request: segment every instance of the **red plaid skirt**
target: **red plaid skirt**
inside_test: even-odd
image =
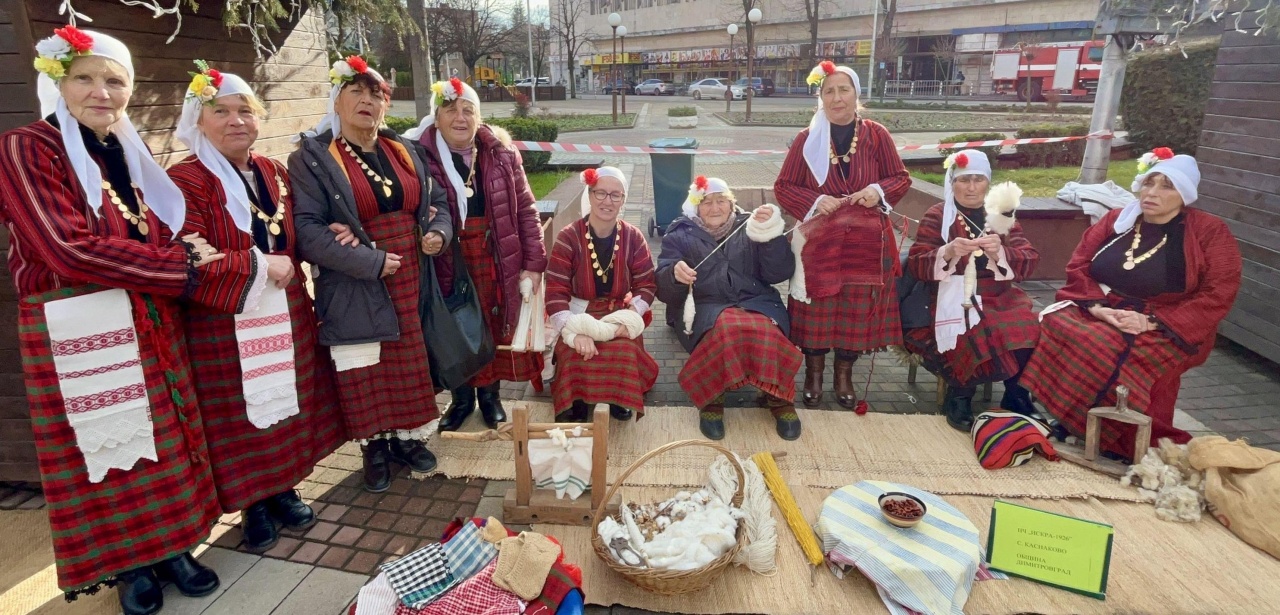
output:
[[[497,269],[488,235],[488,223],[486,217],[468,217],[458,238],[465,263],[479,297],[482,308],[488,316],[488,323],[497,345],[509,345],[513,336],[503,334],[505,319],[500,306],[501,295],[497,280]],[[541,372],[544,366],[542,353],[518,352],[498,350],[494,360],[469,381],[472,386],[484,386],[502,380],[515,382],[530,381],[538,392],[542,390]]]
[[[382,341],[380,362],[374,366],[335,372],[347,437],[364,440],[382,431],[416,429],[439,417],[418,310],[419,292],[419,246],[415,232],[417,223],[412,213],[398,211],[379,215],[365,225],[365,230],[380,249],[403,256],[401,267],[395,274],[384,278],[398,317],[400,336],[398,341]]]
[[[1152,385],[1172,370],[1179,370],[1191,357],[1158,332],[1138,335],[1124,358],[1128,345],[1120,331],[1090,315],[1079,307],[1069,306],[1044,317],[1039,342],[1019,381],[1070,431],[1081,436],[1085,433],[1087,411],[1093,407],[1115,405],[1115,385],[1122,384],[1130,389],[1128,406],[1152,417],[1152,444],[1162,437],[1170,437],[1185,443],[1190,436],[1172,425],[1174,409],[1171,403],[1161,408],[1151,407]],[[1136,427],[1103,420],[1101,427],[1101,448],[1128,458],[1132,456]],[[1108,385],[1118,363],[1120,367],[1119,375],[1113,384]]]
[[[839,294],[824,298],[815,298],[808,304],[793,299],[789,301],[788,308],[791,319],[791,339],[798,347],[806,349],[837,349],[861,353],[874,352],[901,343],[901,327],[895,282],[891,279],[885,286],[844,285]]]
[[[679,375],[679,382],[696,407],[703,408],[724,391],[735,389],[750,384],[765,393],[781,399],[795,401],[795,376],[802,364],[803,356],[799,349],[784,336],[778,325],[764,315],[733,307],[721,312],[712,328],[698,343]]]
[[[557,413],[570,409],[573,400],[582,400],[590,404],[602,403],[613,404],[635,410],[638,417],[644,413],[644,394],[655,384],[659,371],[657,363],[645,349],[642,335],[634,340],[622,338],[596,344],[599,354],[590,360],[583,359],[581,355],[562,341],[558,341],[555,348],[556,376],[552,386],[553,404]],[[586,312],[599,319],[617,309],[620,302],[597,298],[589,303]]]
[[[199,305],[189,305],[186,311],[188,349],[219,500],[224,513],[239,511],[266,497],[291,489],[309,475],[317,462],[333,452],[344,440],[341,414],[334,385],[332,365],[326,348],[317,361],[316,323],[312,306],[300,279],[296,276],[286,289],[293,331],[299,414],[264,429],[255,428],[247,419],[234,316]]]
[[[1021,289],[987,278],[979,278],[978,291],[983,303],[981,321],[974,327],[957,338],[956,348],[945,353],[938,353],[934,330],[930,327],[912,329],[905,332],[903,343],[907,350],[922,357],[925,368],[932,373],[943,376],[951,386],[969,387],[985,383],[1007,380],[1017,375],[1019,367],[1014,350],[1034,348],[1040,333],[1040,327],[1030,299]]]
[[[110,470],[101,483],[89,483],[85,462],[65,413],[44,316],[43,303],[102,290],[99,286],[56,290],[22,299],[19,309],[19,337],[31,419],[51,529],[59,588],[66,592],[93,589],[121,573],[167,559],[196,548],[206,537],[220,515],[202,424],[190,375],[179,308],[174,301],[130,292],[159,461],[140,460],[130,471]]]

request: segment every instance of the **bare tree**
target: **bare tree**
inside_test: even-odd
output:
[[[413,22],[417,28],[417,32],[409,38],[409,49],[416,115],[420,118],[430,113],[432,96],[430,86],[434,80],[432,54],[429,31],[426,19],[427,12],[424,0],[408,0],[408,8]]]
[[[1147,17],[1153,20],[1157,31],[1173,32],[1176,40],[1188,28],[1210,21],[1224,20],[1238,31],[1277,32],[1280,28],[1280,5],[1270,0],[1264,3],[1247,0],[1102,0],[1102,12],[1121,17]]]
[[[434,46],[439,54],[457,52],[465,63],[469,78],[473,73],[476,63],[483,57],[502,48],[508,33],[507,23],[503,18],[504,7],[496,0],[435,0],[438,5],[428,9],[432,28]]]
[[[955,62],[957,57],[956,42],[954,38],[947,37],[939,39],[932,45],[931,52],[937,63],[946,66],[941,88],[944,99],[944,104],[948,104],[951,89],[950,84],[955,73]]]
[[[1021,59],[1020,65],[1024,64],[1028,77],[1016,85],[1025,100],[1024,113],[1029,112],[1032,103],[1040,93],[1040,88],[1033,86],[1033,81],[1030,76],[1031,70],[1031,61],[1040,44],[1047,39],[1041,32],[1025,32],[1020,35],[1020,40],[1013,46],[1019,50]]]
[[[576,98],[576,81],[574,74],[577,54],[584,45],[588,43],[592,34],[591,30],[580,30],[579,17],[585,14],[589,9],[589,0],[555,0],[550,8],[550,32],[562,44],[569,73],[570,98]]]
[[[550,40],[548,7],[534,7],[532,14],[527,19],[522,5],[517,3],[513,6],[510,25],[502,51],[510,60],[510,64],[514,70],[533,76],[541,75],[545,68]],[[530,58],[530,43],[532,43],[532,58]]]
[[[418,34],[408,6],[403,0],[313,0],[314,4],[323,6],[328,22],[334,26],[333,37],[328,43],[331,50],[340,53],[346,51],[364,49],[367,44],[367,33],[376,30],[380,30],[398,41]]]
[[[896,62],[897,59],[905,53],[907,47],[906,40],[899,38],[892,38],[877,43],[875,55],[875,62],[888,64]],[[882,78],[876,80],[876,84],[880,87],[880,100],[883,102],[884,93],[887,88],[887,80]],[[895,75],[896,79],[900,75]]]
[[[811,67],[819,62],[818,27],[822,0],[792,0],[783,5],[788,11],[803,12],[808,22],[810,52],[808,60]]]

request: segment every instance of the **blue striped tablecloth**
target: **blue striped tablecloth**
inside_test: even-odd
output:
[[[839,578],[855,567],[875,584],[889,612],[895,615],[908,615],[912,613],[961,615],[975,579],[1007,578],[985,570],[978,531],[965,515],[934,494],[904,485],[879,481],[863,481],[833,492],[824,502],[818,525],[829,567]],[[899,528],[888,523],[879,510],[878,496],[891,491],[905,492],[919,497],[929,507],[925,518],[914,528]]]

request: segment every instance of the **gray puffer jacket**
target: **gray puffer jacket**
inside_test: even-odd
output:
[[[339,162],[329,151],[334,136],[330,130],[313,137],[302,138],[299,149],[289,156],[288,169],[293,192],[298,255],[300,259],[318,266],[319,274],[315,281],[315,304],[320,344],[328,346],[399,340],[400,332],[396,311],[381,275],[386,252],[375,248],[360,221],[351,185]],[[430,195],[429,202],[421,203],[417,211],[418,223],[423,232],[436,231],[442,233],[447,247],[454,234],[445,191],[432,180],[413,143],[384,128],[378,135],[393,139],[403,145],[411,157],[423,195]],[[349,226],[361,244],[356,247],[339,245],[328,225],[335,222]],[[400,255],[405,258],[417,257],[421,268],[426,266],[426,256],[416,249],[413,255]],[[438,208],[434,219],[428,220],[429,204]]]

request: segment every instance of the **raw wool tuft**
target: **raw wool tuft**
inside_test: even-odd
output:
[[[1206,502],[1204,495],[1204,473],[1193,468],[1190,463],[1186,445],[1176,445],[1166,438],[1160,440],[1158,447],[1150,449],[1139,463],[1132,466],[1120,480],[1123,485],[1136,487],[1143,500],[1155,504],[1156,516],[1164,521],[1190,522],[1199,521]]]
[[[692,335],[692,328],[696,313],[696,307],[693,294],[692,286],[690,286],[683,308],[683,313],[682,318],[684,326],[684,333],[687,335]]]
[[[617,325],[623,325],[627,330],[627,334],[630,339],[634,339],[643,333],[645,327],[642,317],[632,309],[622,309],[609,314],[598,320],[588,314],[577,314],[570,316],[562,331],[561,336],[565,343],[571,346],[578,335],[585,335],[599,342],[606,342],[613,339]]]
[[[777,534],[771,497],[764,480],[763,474],[752,460],[739,458],[745,477],[744,495],[742,505],[745,523],[746,544],[734,555],[734,564],[744,566],[759,574],[770,574],[776,571]],[[737,475],[727,457],[719,456],[712,464],[709,470],[708,485],[716,495],[728,503],[737,491]]]
[[[761,243],[769,241],[782,235],[785,225],[780,209],[777,205],[769,203],[763,206],[770,208],[772,213],[770,217],[767,221],[762,223],[755,220],[754,216],[747,221],[747,226],[746,231],[749,238],[753,241]]]
[[[791,248],[794,255],[795,269],[789,284],[789,294],[792,299],[808,304],[812,302],[807,293],[803,261],[801,257],[806,240],[798,221],[792,233]]]
[[[630,501],[620,508],[621,524],[611,517],[604,519],[597,528],[600,537],[608,545],[612,556],[618,561],[627,565],[659,569],[683,571],[700,569],[723,555],[737,544],[736,532],[738,521],[743,515],[741,510],[720,499],[709,486],[694,492],[681,491],[663,503],[641,505]]]
[[[1007,181],[993,186],[989,191],[984,203],[984,208],[986,212],[986,225],[989,230],[1000,235],[1008,235],[1015,221],[1015,212],[1019,205],[1023,191],[1017,184],[1011,181]]]

